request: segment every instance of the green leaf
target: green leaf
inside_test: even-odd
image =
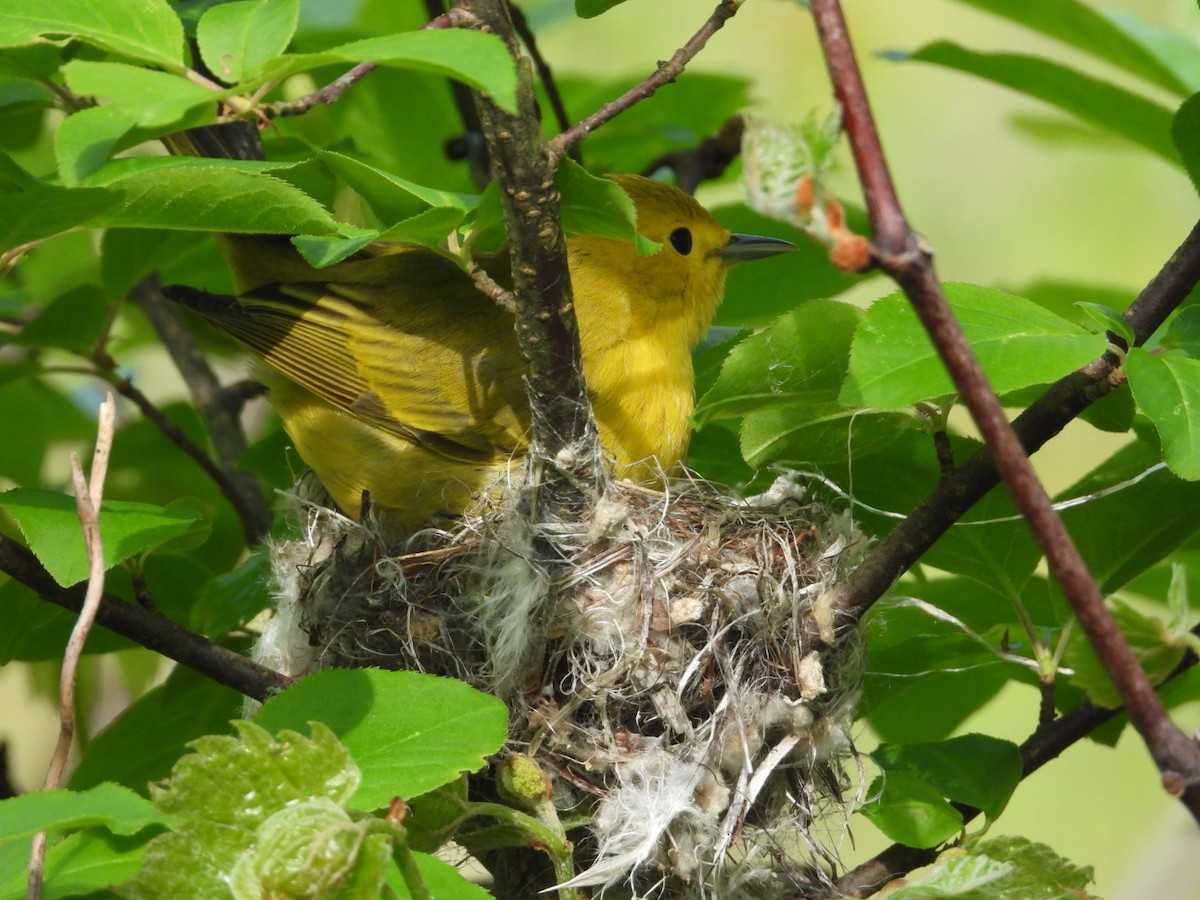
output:
[[[114,206],[121,198],[106,190],[83,188],[69,189],[51,185],[34,178],[19,167],[5,154],[0,154],[0,252],[59,233],[86,223],[98,214]]]
[[[214,106],[225,94],[197,84],[177,74],[161,72],[125,63],[92,61],[77,59],[66,64],[62,69],[69,87],[79,95],[107,98],[139,127],[166,129],[182,124],[193,111]]]
[[[1095,880],[1091,867],[1081,868],[1056,855],[1049,847],[1018,837],[999,836],[991,837],[973,836],[962,845],[943,852],[933,864],[909,875],[888,892],[888,900],[930,900],[936,898],[984,898],[988,900],[1089,900],[1092,896],[1084,889]]]
[[[210,637],[217,637],[245,624],[270,605],[271,563],[266,554],[260,550],[255,550],[235,569],[217,576],[205,585],[198,600],[191,608],[189,624],[192,629]]]
[[[868,791],[871,800],[862,807],[861,812],[890,839],[911,847],[930,848],[954,837],[962,828],[962,816],[940,793],[920,779],[902,772],[895,772],[875,779]]]
[[[1153,422],[1162,442],[1164,458],[1173,473],[1189,481],[1200,480],[1200,360],[1172,355],[1156,355],[1135,347],[1129,354],[1125,367],[1133,395],[1139,407]]]
[[[775,320],[772,324],[741,341],[729,353],[713,386],[699,401],[694,415],[699,427],[715,419],[741,415],[762,407],[800,402],[825,403],[836,399],[848,370],[851,341],[864,313],[850,304],[826,300],[811,300]],[[813,335],[821,335],[820,341],[811,339]]]
[[[30,44],[43,40],[79,39],[107,51],[180,72],[184,70],[184,33],[177,16],[165,0],[109,0],[99,3],[88,0],[57,0],[53,3],[30,3],[25,0],[0,0],[0,46],[10,47]]]
[[[1190,90],[1159,57],[1129,33],[1130,29],[1122,26],[1122,20],[1107,15],[1107,11],[1096,10],[1077,0],[958,0],[965,4],[1014,21],[1024,26],[1092,54],[1130,73],[1171,91],[1186,94]]]
[[[101,784],[89,790],[79,792],[64,790],[38,791],[0,801],[0,841],[29,836],[36,832],[100,826],[118,835],[132,835],[152,825],[165,823],[167,819],[154,808],[150,801],[119,785]]]
[[[1171,136],[1195,189],[1200,190],[1200,94],[1193,94],[1178,108],[1171,125]]]
[[[92,220],[94,224],[106,227],[160,228],[241,233],[297,234],[337,234],[338,225],[321,205],[288,183],[270,174],[204,160],[170,159],[133,159],[110,165],[87,182],[91,185],[101,184],[118,199],[118,204]]]
[[[379,897],[386,869],[391,861],[392,835],[377,830],[372,833],[370,821],[355,822],[347,812],[326,796],[297,802],[277,811],[258,828],[254,843],[239,855],[228,875],[229,887],[235,900],[257,900],[261,898],[310,897],[327,897],[339,900],[374,900]]]
[[[469,881],[458,868],[439,858],[428,853],[413,851],[413,855],[422,879],[429,892],[429,896],[436,898],[453,898],[453,900],[492,900],[493,895],[478,885]],[[406,884],[398,867],[393,866],[387,873],[387,882],[400,900],[412,900],[413,895]]]
[[[0,494],[0,503],[16,521],[31,550],[60,585],[68,587],[88,577],[88,563],[74,498],[57,492],[26,488],[18,488]],[[125,560],[187,533],[195,528],[201,517],[199,510],[184,500],[167,507],[124,501],[103,501],[100,518],[105,568],[110,568]]]
[[[237,84],[259,73],[267,62],[284,53],[299,23],[299,0],[238,0],[238,2],[222,3],[207,10],[198,21],[196,36],[203,57],[210,71],[223,82]]]
[[[752,468],[777,463],[792,465],[823,465],[844,460],[849,456],[859,458],[878,453],[915,425],[913,417],[904,411],[888,410],[849,410],[839,404],[812,404],[790,408],[779,406],[755,410],[744,417],[739,431],[741,455]]]
[[[382,222],[391,223],[407,219],[432,207],[459,210],[465,212],[475,208],[478,202],[478,197],[420,185],[343,154],[323,150],[316,158],[363,197]]]
[[[147,793],[149,784],[165,778],[182,755],[188,743],[208,733],[219,733],[228,729],[230,720],[239,714],[243,698],[237,692],[180,665],[171,673],[166,682],[148,691],[91,740],[68,785],[74,790],[82,790],[104,782],[116,782],[141,793]]]
[[[1180,350],[1188,356],[1194,358],[1200,358],[1200,306],[1191,305],[1184,308],[1172,319],[1165,334],[1162,338],[1161,344],[1165,347]]]
[[[45,863],[44,900],[83,896],[111,896],[109,888],[137,874],[147,842],[143,836],[122,837],[94,829],[73,834],[48,846]],[[25,897],[29,858],[29,843],[23,839],[0,844],[0,899],[15,900]]]
[[[389,227],[379,236],[379,240],[390,242],[415,243],[430,247],[436,247],[444,243],[448,235],[452,232],[465,220],[466,214],[461,209],[435,207],[396,223]]]
[[[1159,685],[1178,665],[1189,648],[1189,634],[1186,628],[1173,634],[1168,624],[1158,617],[1145,615],[1121,600],[1111,600],[1109,604],[1120,630],[1152,684]],[[1071,633],[1064,661],[1074,672],[1071,682],[1085,689],[1092,702],[1112,709],[1122,705],[1122,700],[1096,652],[1080,628]]]
[[[136,126],[135,116],[128,111],[113,105],[84,108],[66,118],[55,133],[55,151],[61,180],[69,186],[76,186],[82,180],[102,168],[122,145],[123,140]]]
[[[577,15],[583,18],[590,18],[595,17],[612,8],[626,1],[624,0],[575,0],[575,8]]]
[[[150,841],[143,868],[134,879],[121,887],[126,898],[152,898],[192,896],[227,896],[226,876],[239,857],[255,847],[261,827],[281,810],[301,802],[322,798],[342,804],[358,785],[359,773],[346,751],[326,727],[314,722],[311,739],[293,732],[284,732],[276,739],[252,723],[238,723],[238,737],[209,735],[192,742],[195,752],[178,761],[165,785],[151,790],[156,808],[173,819],[173,830]]]
[[[637,212],[632,200],[614,181],[592,175],[571,159],[564,158],[559,167],[555,182],[562,194],[561,216],[564,230],[568,236],[584,233],[612,239],[634,242],[642,255],[653,254],[659,250],[659,244],[644,237],[637,230]]]
[[[488,93],[497,104],[509,111],[516,112],[516,82],[514,62],[504,45],[495,35],[461,29],[432,29],[370,38],[341,45],[317,53],[282,56],[267,65],[256,79],[249,83],[273,82],[303,71],[340,62],[370,62],[437,74],[458,80]]]
[[[104,293],[98,286],[87,284],[73,289],[52,301],[12,339],[11,343],[33,347],[55,347],[89,355],[111,312]]]
[[[411,799],[483,767],[486,757],[500,750],[506,734],[507,710],[501,702],[456,680],[406,672],[358,669],[319,671],[266,702],[254,721],[271,732],[312,720],[323,722],[340,738],[363,773],[362,785],[352,799],[354,807],[369,810],[386,806],[394,796]]]
[[[1180,164],[1179,155],[1171,141],[1171,110],[1109,83],[1041,58],[1008,53],[977,53],[947,41],[938,41],[927,45],[909,55],[909,59],[937,64],[968,73],[1008,87],[1057,107],[1093,125],[1127,138],[1174,164]]]
[[[1002,393],[1031,385],[1049,383],[1097,357],[1104,349],[1104,340],[1020,297],[977,285],[946,283],[946,295],[995,391]],[[906,298],[898,292],[873,303],[855,337],[848,376],[840,398],[845,405],[892,408],[952,394],[955,390],[934,349]]]
[[[1162,467],[1157,447],[1145,441],[1138,441],[1119,450],[1108,460],[1055,499],[1085,498],[1087,502],[1062,510],[1060,514],[1103,593],[1110,594],[1173,552],[1200,529],[1200,518],[1194,513],[1200,504],[1200,482],[1182,480]]]
[[[1138,44],[1164,69],[1170,72],[1185,94],[1200,90],[1200,58],[1194,38],[1184,30],[1177,30],[1142,19],[1132,12],[1109,8],[1102,8],[1098,11],[1130,40]]]
[[[970,734],[935,743],[904,745],[884,744],[870,754],[889,777],[902,773],[920,779],[947,798],[980,809],[990,820],[1000,816],[1021,779],[1022,763],[1019,748],[1013,743],[980,734]]]
[[[1086,301],[1078,301],[1074,304],[1080,309],[1091,319],[1107,331],[1111,332],[1125,341],[1127,346],[1132,347],[1136,341],[1136,336],[1131,325],[1122,315],[1110,307],[1097,303]]]

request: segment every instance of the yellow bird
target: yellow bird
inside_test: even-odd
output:
[[[225,242],[239,297],[222,297],[176,288],[171,294],[264,359],[271,400],[296,448],[343,511],[358,517],[364,493],[390,523],[411,531],[440,515],[458,515],[528,447],[530,417],[512,316],[482,294],[454,262],[421,246],[390,245],[321,270],[310,268],[281,236],[226,236]],[[729,233],[692,197],[669,185],[636,176],[612,176],[636,203],[638,231],[663,246],[654,256],[639,256],[633,243],[587,235],[569,238],[568,253],[585,379],[605,451],[613,457],[618,475],[645,482],[679,467],[686,455],[694,400],[692,349],[705,333],[722,298],[727,270],[734,262],[762,258],[795,249],[788,241]]]

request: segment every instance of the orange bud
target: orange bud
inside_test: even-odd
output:
[[[843,231],[842,236],[830,250],[828,255],[831,261],[840,269],[844,271],[858,273],[867,271],[872,266],[872,258],[870,244],[864,237]]]
[[[815,192],[812,177],[806,175],[800,181],[795,191],[793,201],[796,208],[802,213],[807,214],[811,211],[813,205]]]
[[[828,228],[830,233],[836,235],[844,230],[844,213],[842,205],[837,201],[831,201],[826,208],[826,217]]]

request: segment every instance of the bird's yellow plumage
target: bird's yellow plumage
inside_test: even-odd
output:
[[[529,410],[511,315],[486,298],[453,262],[424,247],[392,245],[318,271],[307,266],[284,238],[232,236],[225,240],[239,295],[237,299],[183,292],[176,295],[265,360],[272,401],[297,449],[344,511],[357,516],[363,494],[395,524],[414,529],[438,515],[459,513],[528,446]],[[639,232],[664,246],[656,255],[640,256],[632,243],[585,235],[570,238],[568,252],[585,378],[603,443],[621,475],[644,481],[680,465],[686,454],[694,395],[691,350],[705,332],[720,301],[729,264],[793,249],[787,242],[729,234],[690,196],[668,185],[634,176],[613,176],[637,206]]]

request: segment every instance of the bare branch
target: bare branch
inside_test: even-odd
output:
[[[1173,793],[1181,797],[1192,815],[1200,821],[1200,748],[1174,726],[1116,624],[1066,528],[1057,516],[1024,451],[949,307],[933,268],[930,250],[908,224],[896,196],[838,0],[813,0],[812,6],[826,60],[843,113],[874,231],[873,253],[880,266],[900,284],[931,337],[959,393],[982,434],[1001,475],[1022,512],[1055,577],[1108,672]]]
[[[72,453],[71,460],[77,510],[84,537],[89,565],[89,573],[84,600],[66,647],[60,679],[60,727],[57,741],[43,786],[45,790],[60,789],[75,734],[76,710],[76,683],[78,668],[87,637],[95,621],[105,584],[105,569],[100,522],[100,509],[115,427],[115,400],[110,392],[99,408],[97,439],[92,462],[90,482],[85,478],[78,454]],[[33,837],[27,889],[27,898],[38,900],[42,894],[47,833],[39,830]]]
[[[95,621],[106,628],[256,700],[265,700],[293,683],[292,679],[264,667],[236,652],[221,646],[157,613],[149,611],[110,594],[103,594]],[[31,589],[42,599],[75,612],[82,608],[84,596],[83,587],[64,588],[58,585],[31,552],[4,535],[0,535],[0,570]]]
[[[594,113],[560,134],[550,142],[552,151],[559,156],[595,130],[628,108],[651,96],[661,87],[674,81],[713,35],[739,10],[743,0],[721,0],[711,15],[701,27],[668,61],[661,63],[655,73],[617,99],[604,105]]]

